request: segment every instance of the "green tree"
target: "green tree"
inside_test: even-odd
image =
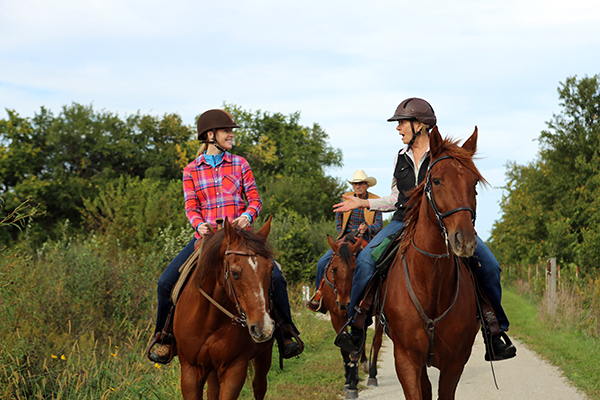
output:
[[[557,89],[563,110],[547,123],[548,129],[541,132],[539,159],[525,166],[509,163],[505,193],[501,203],[502,217],[494,226],[490,244],[501,261],[507,263],[532,262],[540,261],[552,256],[556,257],[563,263],[577,263],[585,268],[597,268],[600,264],[600,253],[597,249],[600,244],[600,220],[598,216],[600,189],[600,77],[596,76],[580,78],[570,77]]]
[[[241,128],[236,135],[234,152],[245,157],[252,167],[264,205],[263,213],[275,214],[287,209],[293,210],[299,214],[316,220],[324,217],[333,219],[332,205],[338,202],[346,186],[341,181],[326,174],[329,169],[342,167],[342,151],[329,146],[327,133],[317,124],[307,127],[300,125],[300,113],[296,112],[286,116],[280,113],[256,112],[245,111],[235,105],[225,105]]]

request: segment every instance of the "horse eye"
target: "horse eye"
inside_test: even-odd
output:
[[[435,186],[439,186],[441,183],[441,182],[438,178],[434,178],[433,177],[432,182]]]
[[[238,279],[240,278],[240,275],[238,271],[232,270],[231,269],[231,273],[230,271],[232,277],[237,280]]]

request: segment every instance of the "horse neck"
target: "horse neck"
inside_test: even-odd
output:
[[[437,304],[439,298],[448,296],[450,298],[454,295],[456,286],[456,264],[454,255],[448,247],[445,240],[442,236],[441,229],[438,224],[430,219],[427,214],[426,208],[429,204],[425,201],[419,215],[425,216],[418,219],[413,238],[414,246],[411,244],[407,249],[405,255],[412,285],[416,291],[426,292],[426,296],[418,298],[430,298],[430,304]],[[425,255],[416,250],[415,246],[424,251],[437,255],[448,253],[447,257],[437,258]],[[424,301],[423,307],[427,308]]]

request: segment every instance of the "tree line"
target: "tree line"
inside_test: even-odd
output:
[[[22,117],[14,110],[6,110],[8,117],[0,120],[0,195],[4,203],[0,210],[0,219],[9,215],[28,199],[37,207],[36,222],[27,227],[28,240],[38,244],[60,237],[67,221],[72,234],[93,232],[118,236],[122,245],[136,247],[151,242],[159,230],[172,226],[179,228],[188,226],[183,209],[181,177],[183,168],[195,158],[198,147],[195,125],[185,125],[178,114],[166,114],[161,117],[139,113],[123,117],[106,110],[95,111],[93,106],[74,103],[63,107],[57,115],[44,107],[32,117]],[[331,205],[338,201],[344,191],[344,182],[328,175],[325,171],[342,165],[342,152],[328,144],[328,135],[319,125],[301,126],[299,112],[289,115],[258,111],[247,111],[236,105],[225,105],[241,128],[237,131],[233,153],[244,156],[251,164],[263,202],[262,216],[291,214],[314,221],[333,220]],[[0,246],[15,243],[22,234],[19,230],[7,228],[0,231]]]
[[[553,116],[539,136],[539,153],[536,159],[524,165],[508,162],[506,174],[506,183],[501,203],[501,218],[495,222],[491,233],[490,246],[501,263],[508,264],[531,263],[545,263],[547,258],[554,256],[563,267],[577,266],[585,273],[597,272],[600,264],[600,76],[596,75],[592,77],[568,77],[558,88],[561,111]]]

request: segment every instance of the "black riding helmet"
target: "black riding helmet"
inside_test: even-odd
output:
[[[235,122],[231,114],[225,110],[217,109],[211,109],[201,114],[197,121],[197,130],[198,138],[201,142],[215,145],[219,150],[224,151],[217,143],[215,139],[211,140],[208,140],[208,131],[227,128],[241,128]]]
[[[429,128],[431,128],[436,125],[437,121],[434,111],[430,104],[426,101],[422,99],[413,97],[414,98],[409,98],[401,102],[397,108],[393,116],[386,121],[391,122],[395,122],[401,120],[407,120],[411,121],[411,127],[413,135],[409,146],[411,148],[416,138],[421,132],[415,132],[413,121],[421,122]]]

